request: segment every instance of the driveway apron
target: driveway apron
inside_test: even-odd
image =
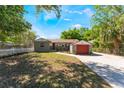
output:
[[[92,55],[78,55],[63,53],[57,52],[57,53],[66,55],[71,56],[73,56],[77,58],[86,65],[90,68],[105,80],[113,87],[118,88],[124,88],[124,57],[112,55],[101,53],[94,52]]]

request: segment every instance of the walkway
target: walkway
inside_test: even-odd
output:
[[[79,59],[90,68],[100,76],[104,79],[113,87],[121,87],[119,88],[123,87],[124,89],[124,57],[112,55],[100,53],[95,53],[92,55],[76,55],[63,53],[57,52],[60,54],[61,54],[77,57]]]

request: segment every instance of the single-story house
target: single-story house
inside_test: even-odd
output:
[[[91,46],[91,44],[85,41],[80,41],[76,39],[48,39],[40,38],[36,40],[35,39],[34,46],[35,51],[40,52],[56,51],[70,51],[70,53],[81,54],[89,54]]]
[[[42,52],[51,51],[50,42],[49,40],[42,38],[40,38],[34,41],[34,50],[37,52]]]

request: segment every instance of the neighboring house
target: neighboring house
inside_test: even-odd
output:
[[[40,38],[36,40],[35,39],[34,46],[35,51],[39,52],[43,52],[56,51],[70,51],[70,53],[81,54],[89,54],[91,46],[91,44],[85,41],[80,41],[76,39],[48,39]]]

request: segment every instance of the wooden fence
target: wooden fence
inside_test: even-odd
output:
[[[0,57],[8,56],[22,53],[30,52],[34,51],[34,48],[14,48],[10,49],[0,49]]]

